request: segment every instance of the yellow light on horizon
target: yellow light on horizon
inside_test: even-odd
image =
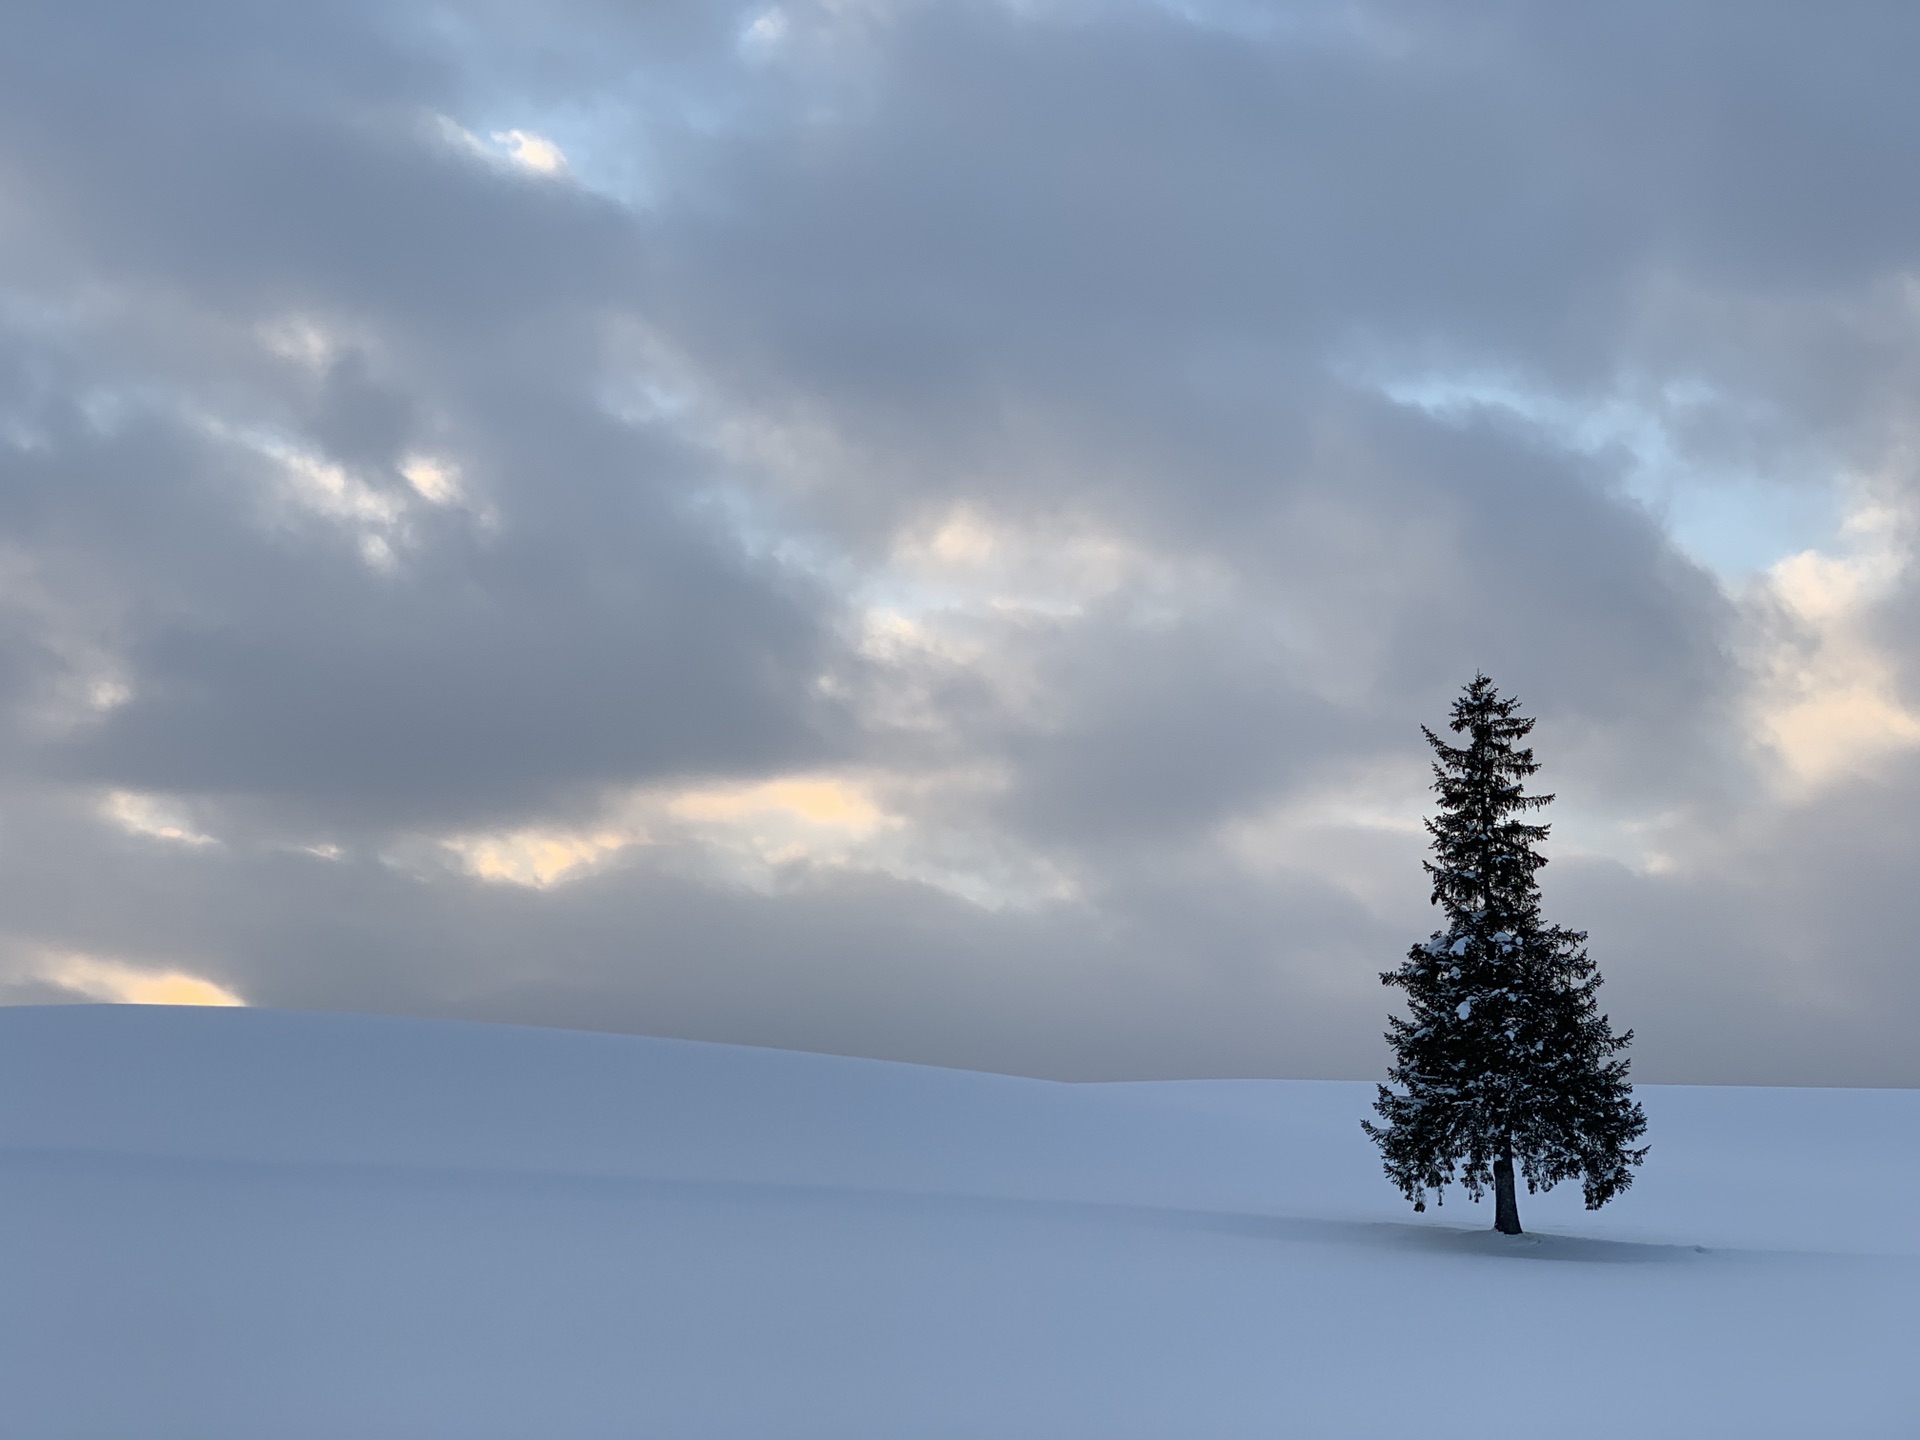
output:
[[[75,952],[50,956],[50,963],[41,971],[44,979],[60,988],[94,1000],[126,1004],[233,1007],[244,1007],[247,1002],[238,994],[206,978],[178,969],[153,970]]]

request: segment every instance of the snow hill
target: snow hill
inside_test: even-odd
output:
[[[1521,1199],[1527,1237],[1492,1236],[1489,1209],[1460,1202],[1417,1218],[1386,1185],[1359,1123],[1371,1090],[1342,1082],[1216,1082],[1078,1086],[788,1052],[504,1027],[230,1010],[79,1007],[0,1010],[0,1436],[231,1440],[568,1440],[572,1437],[1325,1437],[1372,1436],[1914,1437],[1920,1422],[1920,1092],[1642,1087],[1654,1156],[1629,1196],[1592,1216],[1567,1192]]]

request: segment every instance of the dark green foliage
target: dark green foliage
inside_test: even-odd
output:
[[[1535,849],[1549,829],[1524,819],[1554,797],[1524,794],[1523,782],[1539,769],[1529,748],[1515,748],[1535,724],[1479,674],[1454,704],[1450,727],[1468,740],[1457,748],[1422,727],[1432,749],[1440,814],[1426,822],[1434,858],[1424,865],[1449,924],[1411,949],[1404,964],[1381,979],[1405,991],[1408,1015],[1388,1021],[1395,1060],[1375,1107],[1383,1124],[1362,1123],[1382,1150],[1386,1174],[1419,1210],[1456,1178],[1477,1202],[1492,1183],[1494,1162],[1511,1153],[1531,1192],[1580,1176],[1588,1209],[1596,1208],[1628,1187],[1647,1150],[1629,1148],[1646,1127],[1627,1080],[1629,1031],[1616,1037],[1594,998],[1601,980],[1585,949],[1586,934],[1542,924],[1536,872],[1546,861]]]

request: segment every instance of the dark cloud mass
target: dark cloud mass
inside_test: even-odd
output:
[[[1377,1074],[1386,967],[1432,924],[1419,866],[1425,777],[1418,734],[1478,666],[1529,702],[1556,806],[1548,910],[1588,930],[1647,1080],[1914,1085],[1919,994],[1907,873],[1920,859],[1920,702],[1912,406],[1920,371],[1920,103],[1905,73],[1920,17],[1902,7],[953,3],[258,5],[16,5],[0,68],[0,999],[180,998],[221,988],[253,1004],[460,1015],[797,1046],[1071,1077]]]

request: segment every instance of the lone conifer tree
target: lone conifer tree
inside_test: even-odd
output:
[[[1457,1177],[1476,1202],[1490,1183],[1496,1194],[1495,1229],[1508,1235],[1521,1233],[1513,1171],[1517,1160],[1531,1192],[1579,1175],[1587,1208],[1594,1209],[1627,1188],[1647,1149],[1630,1147],[1646,1128],[1626,1077],[1631,1030],[1616,1037],[1594,999],[1601,980],[1585,949],[1586,934],[1542,924],[1536,871],[1548,862],[1535,851],[1549,827],[1519,818],[1553,800],[1553,795],[1525,795],[1522,782],[1539,770],[1530,748],[1515,748],[1536,722],[1516,715],[1518,700],[1502,697],[1485,674],[1477,674],[1453,705],[1450,728],[1469,740],[1457,748],[1422,726],[1432,750],[1440,814],[1426,821],[1434,858],[1424,865],[1448,922],[1381,980],[1406,992],[1409,1017],[1388,1019],[1395,1061],[1374,1107],[1384,1124],[1362,1123],[1383,1152],[1385,1173],[1418,1209]]]

